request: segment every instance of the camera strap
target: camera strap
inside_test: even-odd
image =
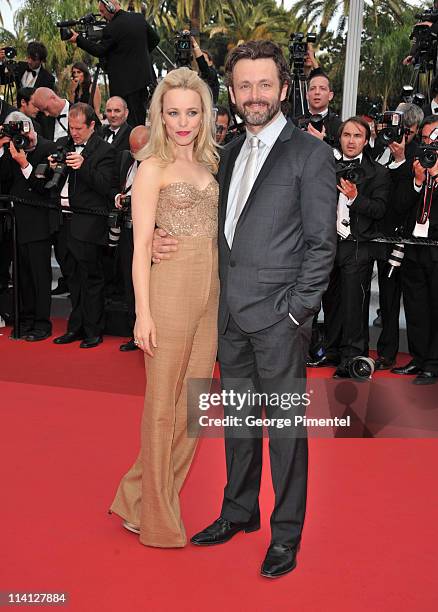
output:
[[[432,178],[429,172],[427,172],[426,188],[423,199],[423,204],[417,215],[417,223],[423,225],[428,221],[430,215],[430,211],[434,192],[435,188],[435,182]]]

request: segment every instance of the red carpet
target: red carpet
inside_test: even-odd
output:
[[[79,350],[77,344],[58,348],[49,341],[33,344],[15,341],[0,336],[0,390],[1,404],[0,465],[2,486],[0,592],[16,590],[30,592],[69,592],[70,611],[172,611],[236,610],[264,612],[272,610],[315,611],[436,611],[438,604],[436,573],[438,491],[436,486],[437,444],[435,440],[363,440],[357,439],[311,440],[308,512],[297,570],[276,582],[263,579],[257,574],[269,540],[269,514],[273,499],[266,459],[261,499],[263,525],[259,533],[238,535],[224,546],[205,549],[161,550],[140,546],[136,537],[121,528],[119,519],[106,513],[120,477],[133,460],[138,449],[144,378],[141,353],[122,354],[117,350],[120,338],[106,338],[104,344],[93,350]],[[189,536],[218,516],[224,479],[223,440],[202,440],[181,500]]]

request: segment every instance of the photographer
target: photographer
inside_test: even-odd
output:
[[[435,383],[438,379],[438,247],[406,244],[405,255],[401,268],[401,279],[407,326],[408,344],[412,360],[405,366],[393,369],[392,372],[403,375],[416,375],[413,384],[423,385]],[[437,158],[438,118],[434,116],[428,116],[421,125],[422,144],[426,146],[426,160],[420,146],[418,152],[418,158],[413,163],[414,178],[406,176],[404,180],[399,182],[394,205],[398,213],[404,217],[405,236],[428,238],[438,241],[438,205],[437,188],[438,166]]]
[[[413,38],[414,41],[408,56],[404,58],[402,63],[405,65],[416,64],[420,64],[423,58],[418,53],[426,51],[426,56],[430,58],[430,53],[435,52],[434,60],[436,63],[436,38],[438,35],[438,0],[434,0],[432,9],[427,10],[423,15],[415,15],[422,20],[420,22],[415,24],[414,30],[410,38]],[[425,37],[421,33],[421,28],[429,28],[430,33]]]
[[[308,113],[307,117],[318,115],[322,118],[321,130],[315,128],[312,122],[308,122],[307,131],[314,136],[325,141],[332,146],[336,146],[337,144],[339,129],[341,125],[341,119],[328,107],[334,95],[329,78],[319,69],[315,69],[309,76],[307,88]]]
[[[396,195],[399,183],[411,178],[412,165],[417,149],[417,143],[415,139],[420,125],[424,117],[423,111],[415,104],[407,103],[400,103],[395,112],[403,113],[403,135],[400,142],[391,138],[377,159],[379,163],[385,166],[390,170],[391,184],[391,195],[389,199],[385,215],[380,224],[380,230],[384,236],[394,236],[400,233],[404,220],[397,210],[396,205]],[[399,346],[399,319],[401,295],[401,284],[400,273],[394,270],[388,278],[389,267],[388,261],[394,248],[394,244],[376,244],[379,292],[379,304],[382,321],[382,329],[377,342],[377,359],[375,363],[375,370],[386,370],[392,367],[395,362]]]
[[[119,95],[108,99],[105,109],[105,115],[109,125],[102,126],[98,132],[99,136],[112,145],[118,152],[129,149],[129,136],[132,128],[127,122],[129,111],[126,102]]]
[[[109,24],[104,28],[101,42],[94,42],[73,31],[70,41],[92,55],[97,57],[106,59],[106,68],[109,80],[110,96],[119,96],[126,100],[129,109],[131,126],[145,124],[146,111],[147,87],[155,84],[156,79],[149,53],[159,44],[159,37],[140,13],[122,11],[120,3],[115,0],[100,0],[99,5],[99,11],[101,15]]]
[[[39,110],[38,118],[41,125],[42,133],[45,138],[54,141],[59,139],[68,135],[68,116],[70,104],[66,99],[60,97],[50,89],[45,87],[41,87],[36,90],[31,98],[31,104]]]
[[[135,323],[135,299],[132,278],[132,263],[134,246],[133,239],[132,221],[130,199],[132,186],[139,164],[134,157],[138,152],[146,146],[149,140],[150,128],[143,126],[136,126],[129,135],[129,149],[118,153],[116,164],[116,175],[117,183],[114,190],[114,199],[116,209],[123,210],[120,223],[121,228],[118,249],[119,262],[122,273],[129,325],[131,329],[131,338],[120,346],[120,351],[125,352],[136,350],[138,346],[134,345],[133,331]]]
[[[44,207],[14,201],[14,209],[17,226],[17,233],[20,271],[19,279],[20,305],[22,319],[21,336],[28,341],[36,341],[43,340],[51,335],[50,307],[51,301],[51,235],[57,225],[57,213]],[[0,131],[1,135],[9,125],[8,135],[0,136],[0,181],[8,186],[9,193],[17,198],[40,202],[45,199],[43,185],[35,178],[34,169],[54,151],[54,143],[39,138],[33,128],[32,123],[26,116],[17,111],[9,115]]]
[[[17,89],[24,87],[47,87],[51,89],[55,89],[55,79],[43,66],[47,58],[47,50],[44,44],[37,42],[30,42],[27,46],[27,54],[26,61],[22,61],[12,64],[8,69],[9,74],[16,85]],[[5,70],[5,66],[0,66],[0,83],[4,84],[10,80]],[[0,50],[0,64],[5,60],[4,50]]]
[[[431,115],[438,115],[438,77],[435,77],[431,84],[429,92],[430,92],[430,103],[426,104],[423,108],[424,116],[427,117]]]
[[[216,105],[219,95],[219,78],[211,56],[209,52],[201,49],[195,38],[192,35],[191,38],[193,53],[199,69],[199,73],[201,77],[209,86],[212,93],[213,100],[213,104]],[[186,31],[184,32],[188,33],[190,32]]]
[[[21,88],[17,90],[17,104],[18,110],[24,114],[32,120],[33,126],[38,135],[42,136],[42,130],[40,125],[36,118],[39,111],[34,105],[31,100],[35,90],[34,88]]]
[[[221,145],[225,144],[229,141],[228,136],[229,136],[228,132],[230,125],[231,121],[231,117],[230,113],[226,107],[222,106],[218,106],[217,109],[216,120],[215,124],[216,132],[216,142]]]
[[[90,106],[83,103],[77,103],[69,109],[69,129],[71,138],[62,138],[57,144],[70,152],[65,154],[65,161],[60,164],[51,163],[52,168],[61,165],[60,171],[64,177],[58,188],[62,211],[62,226],[60,230],[59,246],[63,251],[62,255],[72,302],[72,311],[69,318],[67,332],[53,341],[57,344],[67,344],[81,339],[80,348],[93,348],[102,342],[104,303],[104,281],[102,261],[102,247],[107,244],[108,234],[108,219],[107,215],[111,181],[114,170],[115,150],[95,133],[94,111]],[[95,210],[95,215],[84,211]]]
[[[338,240],[337,253],[328,288],[322,299],[326,342],[325,349],[325,356],[308,364],[314,367],[330,365],[338,365],[334,377],[349,378],[348,366],[353,357],[368,355],[368,313],[371,277],[374,259],[373,245],[367,242],[378,235],[377,221],[384,217],[390,186],[389,174],[387,170],[372,160],[364,151],[370,136],[370,126],[360,117],[353,117],[342,123],[339,133],[341,152],[336,152],[348,166],[353,168],[353,172],[337,171],[339,181],[338,188],[339,192],[337,222]],[[344,178],[345,174],[353,174],[357,184]]]

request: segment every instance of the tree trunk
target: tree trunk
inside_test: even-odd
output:
[[[191,31],[197,36],[199,36],[200,30],[200,0],[192,0],[192,6],[190,15],[191,27]]]

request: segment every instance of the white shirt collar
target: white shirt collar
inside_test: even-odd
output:
[[[278,138],[283,129],[287,123],[285,116],[280,112],[277,118],[271,123],[265,127],[256,135],[259,140],[265,145],[271,148],[275,142]],[[247,127],[246,134],[246,140],[248,141],[254,135]]]
[[[431,105],[431,109],[433,114],[436,114],[436,112],[438,108],[438,102],[437,102],[433,99],[432,98]]]
[[[327,115],[329,110],[328,107],[323,111],[319,111],[315,113],[312,113],[309,108],[309,113],[312,114],[316,114],[321,115],[324,119]]]

